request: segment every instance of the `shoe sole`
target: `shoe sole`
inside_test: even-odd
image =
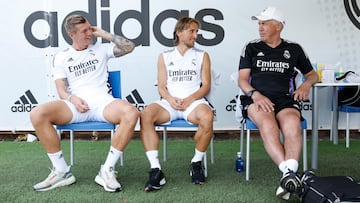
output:
[[[145,187],[145,191],[148,192],[156,190],[160,190],[162,188],[160,187],[166,184],[166,182],[165,178],[162,178],[160,181],[160,186],[154,186],[150,184],[149,185]]]
[[[196,181],[192,181],[193,184],[198,185],[204,185],[206,183],[204,182]]]
[[[201,185],[205,184],[205,181],[193,180],[192,179],[192,183],[195,184]],[[189,172],[191,177],[193,177],[192,174],[193,176],[192,171]]]
[[[95,182],[104,188],[105,191],[110,192],[119,192],[121,191],[121,187],[115,189],[107,187],[107,186],[104,180],[98,175],[97,175],[95,179]]]
[[[277,188],[276,195],[277,197],[284,200],[289,200],[290,198],[290,196],[291,194],[281,187],[280,186]]]
[[[58,182],[55,184],[51,186],[46,188],[36,189],[34,188],[35,191],[48,191],[56,188],[59,187],[70,185],[76,182],[76,178],[73,176],[72,176],[68,178]]]

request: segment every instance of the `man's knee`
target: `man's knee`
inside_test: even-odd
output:
[[[143,109],[142,111],[140,111],[139,115],[141,124],[142,123],[149,123],[153,122],[153,117],[154,117],[152,112],[151,109],[147,108]]]
[[[38,106],[32,109],[30,113],[30,120],[33,125],[34,125],[43,120],[42,117],[44,117],[43,111],[42,110],[41,106],[42,105]]]
[[[128,117],[130,121],[137,122],[138,119],[140,114],[138,110],[133,106],[132,106],[126,111],[127,117]]]
[[[213,123],[214,117],[212,113],[210,114],[208,114],[200,118],[199,121],[198,125],[200,129],[207,132],[211,132],[213,129]]]

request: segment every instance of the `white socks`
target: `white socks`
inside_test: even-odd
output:
[[[195,153],[193,158],[192,158],[191,162],[195,162],[202,161],[203,158],[205,154],[205,152],[201,152],[196,149],[195,148]]]
[[[56,171],[63,172],[63,173],[68,171],[68,165],[66,163],[61,150],[59,152],[53,153],[48,153],[48,157],[49,157],[51,162],[53,166],[56,170]]]
[[[298,168],[299,165],[297,160],[293,159],[288,159],[288,160],[281,162],[278,167],[280,171],[282,171],[283,174],[285,174],[290,170],[294,171],[292,172],[297,172]]]
[[[118,160],[122,154],[123,152],[116,149],[112,146],[111,146],[106,160],[103,166],[103,168],[107,169],[111,168],[109,167],[115,168],[115,165]]]
[[[161,168],[158,157],[158,150],[149,150],[151,151],[147,151],[146,154],[147,157],[150,163],[150,168],[159,168],[161,171]]]
[[[281,172],[284,173],[286,170],[287,172],[287,168],[286,163],[285,161],[282,161],[279,165],[278,167]]]

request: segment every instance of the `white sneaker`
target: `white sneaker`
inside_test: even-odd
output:
[[[289,200],[290,198],[291,193],[289,192],[288,192],[280,186],[279,186],[276,191],[276,196],[281,199],[285,200]]]
[[[68,167],[68,171],[64,173],[64,172],[55,171],[57,170],[55,168],[51,169],[50,168],[51,172],[45,180],[33,186],[33,189],[36,191],[47,191],[55,188],[58,187],[69,185],[70,185],[76,182],[76,180],[74,176],[72,174],[70,170],[70,167]]]
[[[347,71],[347,72],[342,75],[343,76],[337,77],[335,79],[336,81],[349,82],[355,83],[360,82],[360,75],[356,73],[353,71]]]
[[[95,182],[100,185],[106,190],[104,191],[113,192],[120,192],[121,190],[121,186],[119,182],[117,181],[116,176],[116,172],[113,167],[108,168],[107,171],[101,164],[101,168],[98,174],[95,179]]]

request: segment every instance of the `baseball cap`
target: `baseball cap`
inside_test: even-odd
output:
[[[270,6],[265,9],[259,14],[250,18],[253,20],[259,20],[263,21],[270,20],[275,20],[280,22],[284,24],[285,24],[285,21],[284,16],[280,10],[275,7]]]

